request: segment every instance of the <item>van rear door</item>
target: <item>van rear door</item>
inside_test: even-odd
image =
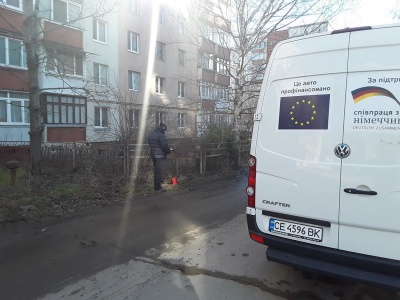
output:
[[[400,252],[398,248],[400,244],[400,93],[400,61],[398,57],[400,50],[399,38],[394,38],[400,36],[400,27],[382,28],[351,33],[350,40],[348,86],[346,95],[345,126],[343,141],[350,147],[350,155],[342,160],[342,174],[340,191],[339,238],[339,249],[376,256],[400,260]]]
[[[338,231],[339,197],[341,160],[334,155],[334,147],[342,141],[347,68],[349,33],[344,34],[309,37],[294,41],[289,40],[281,44],[272,55],[261,92],[261,97],[257,111],[262,112],[261,121],[254,123],[256,144],[254,154],[257,160],[256,187],[256,218],[258,227],[265,233],[334,248],[338,248]]]

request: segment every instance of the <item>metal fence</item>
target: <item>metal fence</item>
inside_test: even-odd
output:
[[[135,175],[137,181],[146,180],[152,173],[152,164],[148,145],[132,144],[126,144],[119,142],[97,143],[76,142],[72,143],[47,143],[42,145],[42,168],[59,170],[65,172],[86,172],[90,174],[101,174],[107,176],[113,176],[126,177]],[[246,164],[251,141],[242,142],[235,145],[230,145],[226,143],[200,144],[194,139],[178,139],[169,141],[175,150],[168,157],[166,176],[173,176],[188,175],[197,173],[204,174],[215,171],[220,171],[238,164]],[[0,165],[10,160],[17,160],[23,163],[29,163],[29,143],[23,142],[0,142]],[[235,151],[238,151],[238,160],[235,162]]]

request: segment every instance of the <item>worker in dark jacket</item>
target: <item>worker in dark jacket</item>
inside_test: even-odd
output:
[[[160,125],[155,127],[154,131],[150,132],[148,136],[148,141],[150,148],[151,157],[153,162],[154,184],[154,190],[159,191],[165,191],[161,185],[163,179],[163,175],[166,163],[167,155],[171,153],[172,149],[169,147],[167,139],[165,135],[165,131],[167,130],[167,126],[161,122]]]

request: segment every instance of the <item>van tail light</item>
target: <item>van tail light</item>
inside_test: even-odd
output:
[[[250,235],[251,239],[259,243],[264,244],[264,240],[263,237],[257,235],[252,233],[250,233]]]
[[[248,179],[248,185],[246,191],[246,192],[248,196],[248,207],[255,207],[255,193],[256,173],[256,159],[254,156],[250,156],[248,160],[249,170],[250,168]]]

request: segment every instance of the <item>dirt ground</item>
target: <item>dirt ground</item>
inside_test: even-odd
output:
[[[128,199],[151,196],[157,193],[153,190],[151,173],[138,183],[120,176],[103,176],[98,174],[78,173],[63,174],[53,171],[44,171],[42,176],[37,179],[30,178],[21,170],[17,175],[16,187],[11,186],[8,170],[0,170],[0,226],[9,223],[24,221],[30,221],[72,214],[82,211],[87,211],[95,208],[111,206],[123,203]],[[191,189],[200,184],[236,175],[238,171],[227,170],[206,175],[193,174],[177,176],[178,185],[172,185],[172,178],[165,178],[163,187],[168,190]]]

